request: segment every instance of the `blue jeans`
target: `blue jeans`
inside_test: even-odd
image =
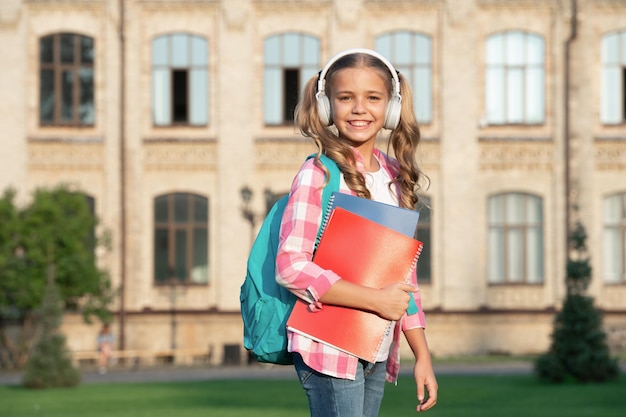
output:
[[[369,363],[365,361],[359,361],[355,381],[344,379],[336,378],[319,373],[306,365],[299,354],[294,354],[295,368],[301,383],[306,392],[308,398],[311,417],[377,417],[383,397],[386,374],[386,362]]]

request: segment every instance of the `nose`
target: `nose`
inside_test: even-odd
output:
[[[359,114],[361,114],[365,112],[365,107],[362,99],[358,98],[356,98],[353,102],[352,113]]]

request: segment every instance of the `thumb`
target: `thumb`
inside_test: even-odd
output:
[[[425,395],[424,394],[424,385],[423,381],[421,381],[417,383],[417,394],[418,404],[417,411],[420,411],[421,404],[424,402]]]
[[[401,283],[398,288],[406,292],[415,292],[419,291],[418,288],[417,288],[412,285],[404,283]]]

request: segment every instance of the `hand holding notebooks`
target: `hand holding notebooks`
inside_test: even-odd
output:
[[[415,237],[420,212],[376,201],[362,198],[348,194],[337,192],[332,192],[326,212],[328,217],[334,208],[339,207],[383,225],[404,234],[409,237]],[[418,313],[418,308],[412,293],[410,303],[407,313],[410,315]]]
[[[373,288],[381,288],[393,283],[402,282],[409,282],[422,247],[421,242],[375,222],[340,208],[335,208],[329,217],[313,261],[324,269],[332,270],[344,279]],[[371,312],[331,305],[325,305],[321,311],[310,312],[306,303],[298,300],[287,323],[288,329],[306,336],[371,362],[375,360],[379,348],[390,325],[390,322]]]

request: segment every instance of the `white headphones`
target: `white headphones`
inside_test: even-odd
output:
[[[332,124],[331,108],[329,100],[325,93],[326,75],[331,66],[338,60],[343,57],[349,55],[359,53],[370,55],[378,59],[386,65],[390,72],[393,79],[393,91],[386,110],[384,128],[393,130],[398,126],[400,119],[402,98],[400,94],[400,84],[398,74],[394,67],[388,60],[378,53],[372,50],[363,48],[356,48],[343,51],[334,56],[326,65],[320,73],[318,78],[316,98],[317,102],[318,112],[321,122],[326,125]]]

